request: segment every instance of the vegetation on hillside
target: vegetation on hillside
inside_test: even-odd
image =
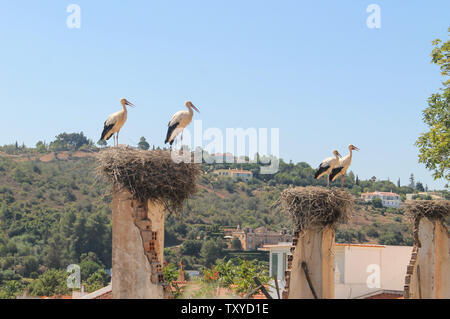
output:
[[[109,187],[94,174],[96,162],[92,155],[99,149],[81,133],[63,134],[49,144],[40,141],[33,149],[16,143],[0,147],[0,298],[13,298],[27,286],[31,294],[45,295],[69,293],[61,278],[67,278],[66,267],[71,264],[80,264],[82,283],[91,291],[105,285],[109,279],[105,270],[111,268],[111,216]],[[182,259],[186,269],[209,269],[220,259],[227,261],[237,257],[246,260],[260,259],[261,265],[267,265],[267,256],[262,252],[241,252],[235,242],[234,249],[225,249],[222,226],[236,226],[256,228],[262,226],[270,230],[290,229],[290,221],[279,210],[270,208],[278,198],[281,191],[290,186],[327,185],[324,179],[318,181],[313,178],[314,169],[306,163],[287,163],[280,159],[279,172],[273,175],[259,175],[259,164],[222,164],[204,165],[203,170],[207,173],[199,181],[202,187],[198,193],[186,203],[183,213],[167,216],[165,233],[166,245],[165,257],[168,262],[177,265]],[[395,245],[408,245],[412,243],[409,226],[401,210],[383,207],[375,200],[369,203],[358,202],[352,223],[340,226],[335,237],[338,242],[368,242]],[[376,179],[362,180],[351,171],[345,178],[345,188],[357,197],[364,191],[391,191],[399,193],[404,200],[406,194],[423,190],[418,181],[406,186]],[[253,172],[254,178],[249,181],[215,176],[210,172],[220,168],[234,168],[247,169]],[[43,162],[38,159],[53,152],[58,153],[57,157]],[[76,157],[71,155],[84,150],[90,156]],[[449,199],[449,192],[441,191],[442,195]],[[141,148],[148,148],[143,137]]]

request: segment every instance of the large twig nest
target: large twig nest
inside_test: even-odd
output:
[[[434,221],[440,221],[446,228],[446,220],[450,215],[450,201],[444,200],[411,200],[405,202],[404,207],[406,214],[413,222],[413,234],[414,242],[416,246],[421,247],[421,243],[419,239],[419,228],[420,220],[424,217]]]
[[[411,200],[405,202],[404,208],[408,216],[414,220],[417,220],[426,217],[431,220],[436,220],[445,221],[446,217],[450,216],[450,201],[446,200]]]
[[[351,215],[353,208],[354,201],[352,195],[345,191],[335,188],[329,189],[321,187],[316,187],[311,186],[307,187],[302,187],[288,188],[281,193],[279,201],[283,211],[289,214],[294,224],[294,230],[301,233],[313,227],[318,227],[321,229],[327,226],[334,227],[339,223],[347,222]]]
[[[200,165],[191,163],[176,163],[172,160],[170,151],[156,150],[148,151],[125,148],[112,148],[101,151],[98,156],[99,165],[97,169],[98,174],[105,177],[109,182],[113,183],[114,188],[121,189],[125,188],[129,191],[135,200],[145,203],[149,200],[163,205],[171,212],[179,211],[182,207],[185,200],[187,199],[197,191],[196,179],[201,171]]]

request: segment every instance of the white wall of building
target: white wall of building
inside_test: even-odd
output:
[[[389,290],[402,291],[404,286],[404,281],[406,273],[406,268],[409,263],[412,251],[412,246],[393,246],[371,245],[341,244],[337,244],[335,251],[335,297],[338,299],[344,299],[357,298],[367,294],[382,290]],[[280,294],[284,290],[285,282],[284,273],[287,267],[287,257],[290,253],[290,244],[281,243],[278,245],[268,245],[263,248],[270,251],[269,270],[270,277],[275,272],[274,265],[276,264],[276,272],[278,279]],[[277,294],[275,288],[269,287],[269,293],[273,298],[277,299]],[[273,281],[269,284],[275,285]]]
[[[336,280],[336,289],[335,294],[336,298],[341,299],[356,298],[366,294],[381,290],[391,290],[402,291],[403,289],[407,266],[411,257],[412,247],[408,246],[369,246],[361,245],[357,246],[353,245],[341,246],[336,246],[335,266]]]

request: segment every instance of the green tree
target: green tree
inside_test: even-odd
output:
[[[422,183],[421,182],[417,182],[416,185],[416,190],[420,192],[424,192],[425,190]]]
[[[217,260],[216,265],[209,269],[205,269],[204,274],[204,281],[211,283],[215,283],[219,286],[229,288],[235,293],[242,296],[250,293],[250,296],[258,292],[256,291],[251,291],[257,286],[253,278],[257,277],[263,285],[267,284],[270,279],[266,268],[258,264],[256,260],[249,261],[238,258],[234,258],[227,261],[221,260]]]
[[[39,140],[36,144],[36,148],[38,152],[43,153],[47,152],[47,147],[44,142],[40,141]]]
[[[202,242],[198,240],[187,240],[185,241],[184,241],[181,247],[180,252],[183,254],[181,255],[194,256],[199,256],[202,246]]]
[[[67,283],[68,273],[64,270],[50,269],[36,279],[31,282],[29,287],[30,291],[30,294],[38,296],[66,295],[70,293],[70,289],[68,288]]]
[[[84,145],[89,145],[89,140],[84,136],[83,132],[77,133],[68,133],[64,132],[56,136],[55,141],[51,142],[49,146],[50,149],[55,151],[76,150],[80,149]]]
[[[200,254],[203,259],[206,266],[211,266],[216,260],[222,256],[224,245],[221,241],[218,241],[210,239],[210,240],[205,241],[202,246]]]
[[[86,282],[86,287],[88,292],[92,292],[102,288],[106,286],[108,283],[108,276],[105,270],[103,269],[99,269],[91,275],[90,276]]]
[[[149,143],[146,141],[145,137],[141,137],[140,140],[140,142],[138,144],[138,148],[142,150],[148,150],[150,147]]]
[[[443,178],[450,182],[450,83],[449,77],[450,69],[450,40],[444,43],[439,38],[432,42],[434,46],[431,55],[431,62],[439,66],[441,71],[441,75],[444,77],[443,88],[440,88],[441,92],[432,94],[428,101],[428,106],[422,113],[424,123],[429,126],[429,131],[421,134],[415,144],[419,149],[419,162],[425,164],[426,168],[432,171],[434,179]],[[448,31],[450,34],[450,27]]]
[[[240,240],[236,237],[233,237],[231,244],[231,248],[235,250],[242,250],[242,244]]]
[[[102,146],[102,148],[107,146],[107,141],[106,141],[102,139],[98,141],[97,143],[101,148]]]
[[[17,295],[21,294],[24,288],[24,284],[17,280],[10,280],[2,287],[0,287],[0,299],[15,299]]]
[[[376,208],[380,208],[383,207],[382,202],[382,200],[378,197],[374,198],[370,202],[372,206]]]
[[[415,184],[415,180],[414,175],[412,172],[409,179],[410,182],[409,187],[413,189],[415,189],[416,185]]]
[[[104,266],[95,253],[91,252],[87,253],[85,253],[80,256],[81,261],[79,265],[80,266],[81,276],[81,280],[87,280],[95,273],[105,268]]]

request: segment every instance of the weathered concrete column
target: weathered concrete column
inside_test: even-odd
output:
[[[448,230],[443,219],[450,214],[450,203],[447,201],[413,201],[407,203],[406,208],[409,215],[413,217],[415,227],[414,232],[415,243],[410,262],[407,268],[407,273],[405,279],[404,297],[411,299],[450,299],[450,242],[448,234]]]
[[[162,271],[164,242],[164,208],[160,205],[148,202],[146,207],[131,198],[131,194],[125,190],[114,192],[113,201],[113,226],[112,281],[113,285],[112,294],[113,299],[127,299],[131,298],[144,299],[153,298],[151,299],[165,298],[169,296],[166,290]]]
[[[289,299],[333,299],[335,295],[334,261],[335,233],[333,227],[326,227],[321,229],[316,227],[305,231],[302,237],[294,240],[294,247],[292,257],[292,266],[290,272],[289,295]]]
[[[175,162],[172,158],[170,152],[161,150],[145,151],[123,148],[113,148],[101,151],[98,156],[99,164],[98,172],[113,184],[112,216],[113,231],[112,260],[112,297],[124,299],[159,298],[172,298],[172,294],[169,286],[165,281],[163,273],[164,255],[164,216],[166,211],[173,212],[178,211],[182,208],[184,201],[197,191],[196,178],[201,171],[199,165],[191,163]]]
[[[294,236],[291,250],[291,254],[288,258],[288,269],[286,273],[286,285],[283,294],[283,298],[296,299],[333,299],[335,295],[335,267],[334,263],[335,233],[335,226],[338,222],[345,221],[353,208],[353,200],[351,194],[338,189],[328,189],[320,187],[300,187],[288,189],[282,192],[281,197],[282,209],[291,216],[294,226]]]

